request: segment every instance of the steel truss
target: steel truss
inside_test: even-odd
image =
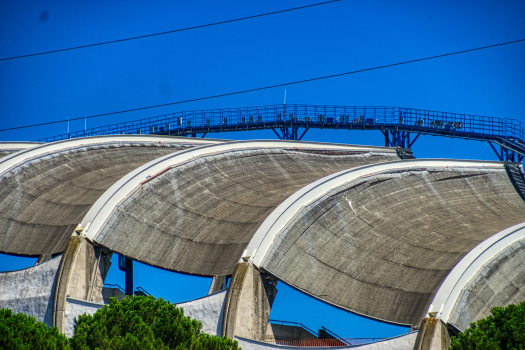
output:
[[[125,134],[153,134],[196,137],[200,135],[204,136],[208,133],[272,129],[280,140],[300,140],[310,128],[344,130],[377,130],[383,133],[385,140],[385,146],[411,148],[420,135],[430,135],[488,142],[501,161],[523,161],[525,156],[525,125],[518,120],[397,107],[374,107],[309,105],[272,105],[254,107],[212,110],[186,111],[90,129],[38,140],[42,142],[50,142],[70,138],[102,135]],[[300,134],[299,129],[305,129]]]

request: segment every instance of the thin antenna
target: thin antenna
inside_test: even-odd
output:
[[[286,105],[286,90],[285,88],[284,99],[284,105]]]
[[[68,115],[68,119],[67,130],[67,134],[69,134],[69,117]]]
[[[85,130],[84,130],[86,134],[86,127],[87,123],[86,120],[86,116],[85,119]]]

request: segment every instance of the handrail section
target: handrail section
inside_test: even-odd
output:
[[[109,284],[105,283],[103,286],[105,287],[116,288],[120,290],[123,293],[127,295],[124,288],[117,284]],[[149,296],[151,296],[151,294],[144,289],[145,288],[138,286],[140,287],[136,287],[137,290]]]
[[[286,322],[288,324],[292,324],[298,327],[300,327],[311,333],[317,337],[319,336],[318,333],[318,332],[313,331],[313,330],[306,326],[301,323],[297,322],[287,321],[277,320],[269,319],[269,322],[272,323],[281,323],[283,326]]]
[[[115,288],[119,289],[122,293],[126,294],[125,291],[126,290],[119,285],[117,284],[106,284],[106,283],[102,286],[106,287]]]
[[[264,341],[267,343],[282,345],[302,347],[332,347],[351,346],[367,344],[385,340],[386,338],[345,338],[343,339],[312,339],[290,340],[282,340]]]
[[[353,345],[351,344],[346,342],[345,339],[339,336],[332,331],[323,326],[321,326],[324,331],[328,333],[336,339],[341,341],[342,342],[347,344],[345,345]]]
[[[156,134],[186,136],[195,136],[199,133],[273,129],[280,138],[293,139],[301,139],[297,135],[297,128],[311,128],[334,129],[380,130],[384,132],[397,132],[423,134],[492,142],[519,155],[521,160],[525,153],[525,124],[515,119],[502,118],[389,106],[339,106],[317,105],[270,105],[265,106],[208,110],[185,111],[116,124],[93,128],[41,139],[36,141],[51,142],[71,138],[101,135],[124,134]],[[397,140],[395,146],[400,146],[406,143],[407,137],[402,135],[392,136]],[[281,130],[282,136],[276,131]],[[409,147],[414,142],[408,142]],[[288,130],[294,129],[295,133]]]
[[[150,296],[152,295],[143,288],[141,287],[136,287],[137,290],[143,293],[148,296]]]

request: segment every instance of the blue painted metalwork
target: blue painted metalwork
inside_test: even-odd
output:
[[[125,294],[125,289],[120,286],[121,285],[115,284],[108,284],[104,283],[103,286],[109,288],[116,288],[120,290],[121,292]]]
[[[118,257],[118,266],[120,271],[124,271],[125,273],[125,294],[128,295],[133,295],[133,260],[129,258],[119,254]]]
[[[138,286],[136,289],[140,292],[144,294],[145,295],[150,296],[152,295],[148,292],[142,287]]]
[[[279,320],[269,319],[269,323],[272,323],[284,325],[286,324],[291,325],[305,329],[308,332],[316,336],[317,337],[319,336],[317,332],[302,324],[303,323],[289,321],[285,321]]]
[[[199,134],[204,135],[211,132],[244,131],[267,129],[272,129],[280,139],[300,140],[306,131],[311,128],[335,130],[381,130],[385,137],[385,146],[396,147],[411,147],[420,135],[431,135],[489,142],[500,159],[506,161],[522,161],[525,156],[525,124],[514,119],[510,119],[397,107],[371,107],[308,105],[278,105],[210,110],[187,111],[105,126],[37,140],[43,142],[48,142],[71,138],[101,135],[126,134],[157,134],[195,137]],[[299,137],[299,129],[305,129]],[[497,151],[494,145],[500,146]]]

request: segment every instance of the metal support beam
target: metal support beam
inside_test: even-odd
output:
[[[408,142],[408,148],[412,148],[413,145],[418,138],[421,134],[422,133],[418,133],[414,139],[410,142]]]
[[[280,134],[274,129],[276,128],[272,128],[272,130],[281,141],[282,139],[282,138]]]
[[[410,133],[405,131],[391,130],[381,130],[385,137],[385,147],[395,147],[410,148],[418,138],[420,134],[415,137],[414,140],[410,141]]]
[[[301,135],[298,139],[298,140],[302,140],[303,137],[309,129],[310,128],[305,128],[305,129]]]
[[[500,154],[496,149],[492,143],[493,142],[489,142],[489,144],[493,150],[500,161],[502,161],[501,155]]]
[[[125,294],[128,295],[132,296],[133,294],[133,260],[129,258],[122,255],[118,255],[118,260],[119,270],[126,272],[125,273]]]
[[[506,147],[499,145],[499,149],[495,147],[493,143],[489,141],[489,144],[493,150],[500,161],[517,162],[521,162],[524,160],[524,156],[511,150]]]
[[[284,140],[300,140],[304,135],[308,129],[306,129],[303,133],[299,139],[298,134],[298,127],[280,127],[279,129],[280,133],[274,128],[272,128],[272,129],[279,139]]]

